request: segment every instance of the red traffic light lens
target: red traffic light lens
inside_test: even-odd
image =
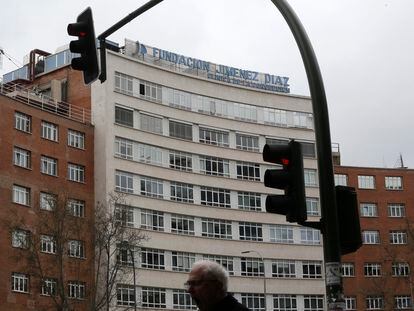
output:
[[[288,164],[289,166],[289,162],[290,162],[288,158],[282,158],[281,160],[282,164],[287,166]]]

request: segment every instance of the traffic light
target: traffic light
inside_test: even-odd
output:
[[[307,219],[303,165],[303,160],[301,146],[298,142],[291,140],[287,145],[265,145],[263,151],[263,159],[264,161],[282,165],[282,169],[270,169],[266,170],[264,178],[264,183],[266,187],[281,189],[285,190],[285,195],[268,195],[266,199],[266,211],[272,213],[286,215],[286,221],[291,222],[304,223]]]
[[[71,65],[73,69],[83,71],[83,75],[85,84],[88,84],[94,81],[98,77],[99,71],[97,56],[96,41],[91,7],[87,7],[77,18],[77,22],[69,24],[67,28],[68,35],[77,36],[79,40],[71,41],[69,47],[71,52],[80,54],[80,57],[74,58],[72,60]]]
[[[336,186],[335,189],[336,195],[337,209],[339,233],[340,247],[341,255],[343,255],[354,252],[362,245],[360,221],[358,210],[357,195],[355,189],[356,188],[344,186]]]

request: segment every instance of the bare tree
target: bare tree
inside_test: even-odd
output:
[[[94,296],[92,310],[108,310],[116,298],[116,285],[121,283],[126,284],[134,284],[135,289],[135,259],[134,253],[138,248],[147,238],[140,230],[133,228],[132,213],[132,208],[125,203],[125,195],[117,193],[111,193],[108,198],[107,202],[97,204],[95,211],[95,269],[95,287],[93,293]]]
[[[83,219],[75,216],[69,206],[70,201],[66,194],[54,195],[47,195],[43,197],[39,211],[35,213],[24,213],[12,212],[4,221],[11,235],[13,245],[17,250],[10,255],[19,263],[21,271],[25,271],[33,280],[33,285],[32,293],[51,297],[48,304],[35,306],[37,310],[51,310],[66,311],[73,310],[80,301],[75,299],[70,299],[69,294],[65,287],[68,282],[74,279],[79,280],[81,276],[87,274],[90,267],[83,259],[85,255],[85,246],[83,241],[88,238],[86,229],[90,225]]]
[[[411,302],[410,309],[413,309],[413,290],[414,286],[412,269],[414,264],[413,258],[414,248],[414,226],[407,218],[404,224],[398,230],[398,232],[407,234],[405,238],[400,237],[403,245],[399,244],[389,244],[386,242],[382,244],[381,250],[381,259],[379,263],[381,268],[381,273],[379,277],[374,277],[370,278],[369,285],[359,290],[365,296],[375,296],[382,297],[383,303],[381,310],[392,311],[397,308],[395,298],[397,292],[405,289],[405,294],[409,294]],[[403,243],[403,239],[407,240]]]

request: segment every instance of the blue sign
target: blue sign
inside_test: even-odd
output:
[[[149,46],[136,42],[126,40],[125,45],[125,53],[130,56],[142,58],[145,61],[149,61],[153,63],[156,61],[164,61],[156,63],[162,65],[171,64],[175,65],[178,71],[183,71],[217,81],[274,92],[290,93],[289,84],[288,85],[289,77],[274,75],[222,65],[182,55],[172,52]],[[190,68],[191,71],[185,70]]]

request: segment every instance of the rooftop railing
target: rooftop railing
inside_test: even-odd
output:
[[[0,94],[8,97],[28,105],[54,114],[75,121],[86,124],[91,124],[91,111],[88,109],[72,105],[62,101],[58,101],[53,98],[37,92],[33,89],[29,87],[18,84],[9,83],[4,85],[4,83],[0,85]]]

